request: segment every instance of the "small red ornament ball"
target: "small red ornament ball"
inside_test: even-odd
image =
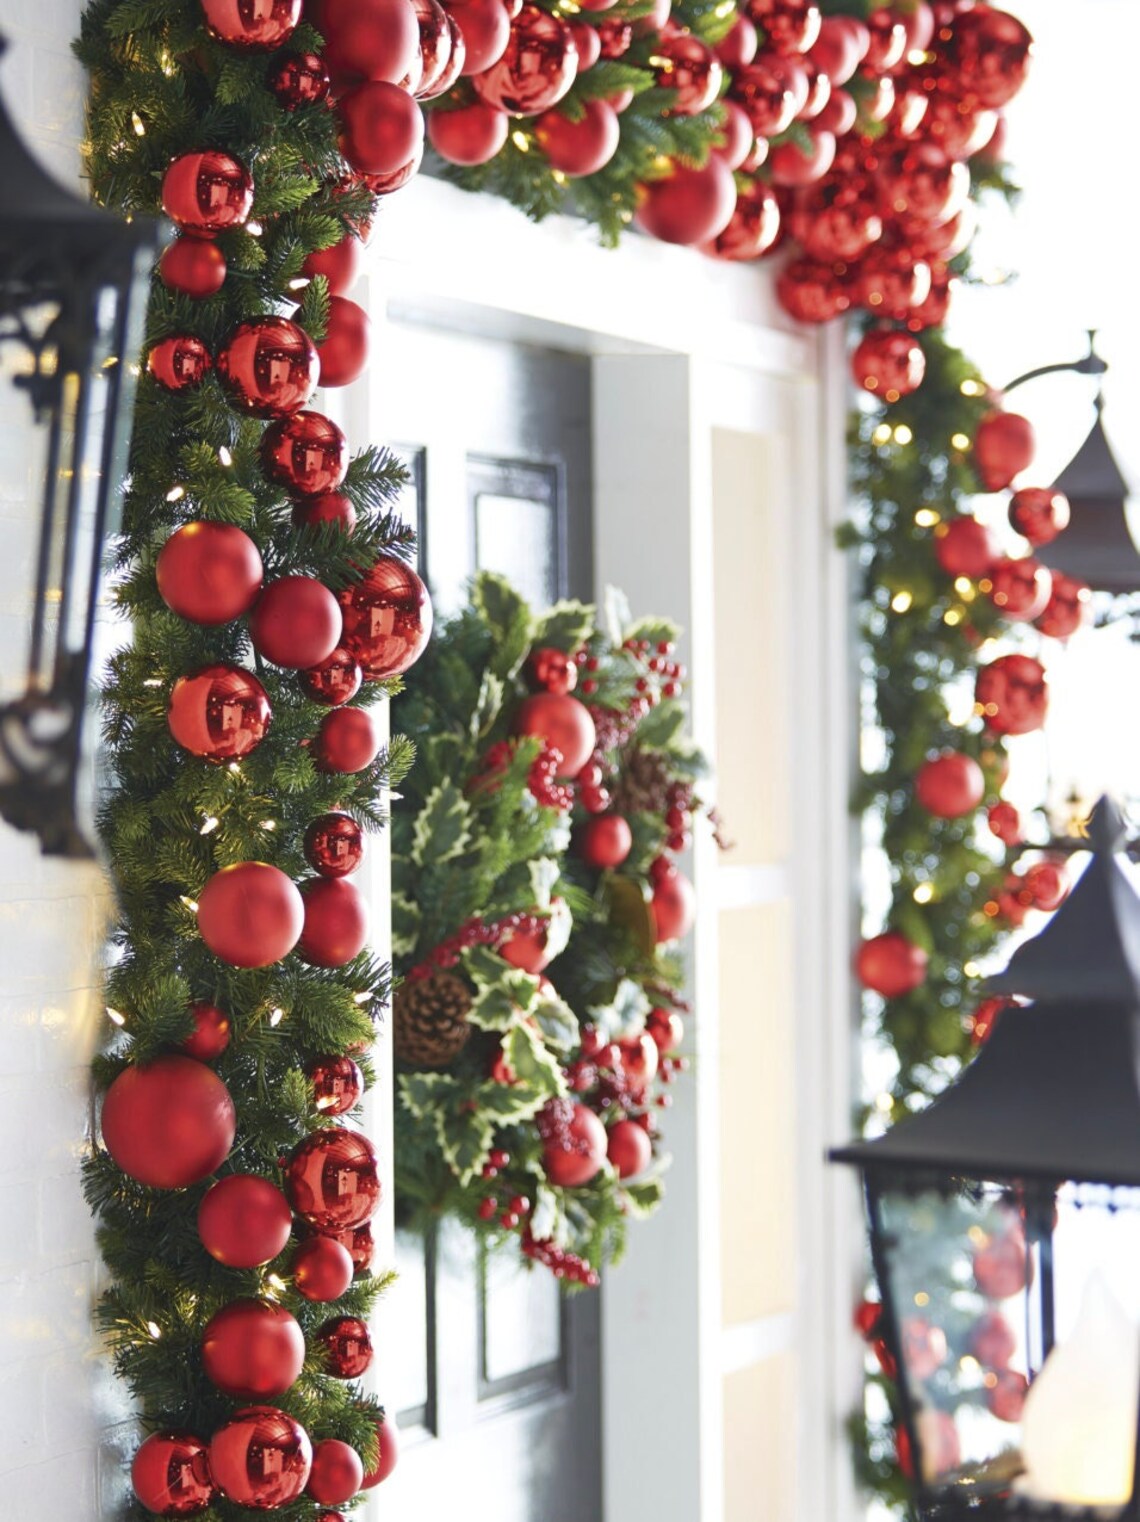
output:
[[[297,947],[298,954],[309,964],[325,968],[341,967],[354,959],[365,947],[368,935],[368,916],[365,901],[354,885],[344,879],[317,877],[301,884],[300,892],[304,903],[304,926]]]
[[[1069,638],[1088,622],[1092,613],[1092,591],[1085,583],[1054,570],[1049,600],[1035,621],[1035,627],[1042,633],[1061,640]]]
[[[954,577],[963,576],[975,581],[987,575],[1000,556],[1000,548],[992,530],[972,516],[964,515],[940,524],[935,532],[935,555],[943,571]]]
[[[716,45],[717,55],[725,66],[734,71],[752,62],[757,52],[758,42],[756,28],[746,15],[738,14],[730,30]]]
[[[675,93],[665,110],[665,116],[690,116],[708,109],[718,97],[724,76],[723,66],[714,51],[689,32],[676,32],[661,38],[654,47],[653,65],[656,85]]]
[[[307,1484],[312,1463],[312,1445],[306,1432],[295,1419],[275,1407],[260,1405],[239,1410],[213,1434],[209,1450],[210,1469],[217,1487],[234,1503],[256,1510],[271,1510],[297,1500]]]
[[[582,828],[579,840],[579,850],[583,860],[596,870],[606,870],[618,868],[629,855],[633,841],[632,832],[626,819],[618,813],[593,815]]]
[[[253,540],[236,525],[197,520],[178,529],[164,544],[154,567],[160,597],[172,611],[191,622],[206,625],[224,624],[244,614],[252,606],[262,585],[264,571],[260,554]]]
[[[512,13],[500,0],[453,0],[447,10],[458,28],[464,47],[464,60],[459,72],[465,77],[471,77],[482,73],[500,60],[510,40]]]
[[[350,1445],[338,1439],[326,1439],[314,1446],[312,1467],[306,1493],[323,1505],[338,1505],[348,1502],[363,1487],[364,1467],[359,1455]]]
[[[257,417],[276,419],[292,415],[301,409],[310,398],[316,386],[320,368],[316,349],[306,332],[297,324],[280,316],[263,316],[247,320],[232,331],[218,355],[217,370],[228,400],[235,409]]]
[[[1028,1266],[1026,1241],[1021,1225],[1017,1223],[988,1237],[974,1250],[972,1262],[975,1280],[981,1293],[995,1300],[1006,1299],[1021,1292],[1027,1286]]]
[[[949,32],[948,60],[954,71],[957,91],[973,99],[983,108],[996,109],[1008,103],[1021,88],[1028,72],[1033,43],[1032,34],[1015,16],[983,3],[971,11],[961,11],[954,16]]]
[[[891,404],[916,390],[921,383],[925,373],[925,356],[921,347],[909,332],[880,330],[867,333],[852,354],[852,371],[856,382],[865,389]]]
[[[160,341],[150,350],[147,361],[148,372],[163,389],[175,392],[195,386],[201,382],[212,367],[212,359],[208,348],[202,340],[192,335],[175,335]]]
[[[776,280],[776,295],[781,306],[796,321],[813,324],[827,322],[847,311],[852,304],[852,290],[849,282],[837,276],[831,264],[803,258],[790,260]]]
[[[578,672],[577,663],[566,652],[550,647],[542,647],[532,652],[526,663],[527,678],[533,689],[564,695],[569,693],[576,687]]]
[[[281,46],[295,29],[301,16],[302,0],[258,0],[252,5],[249,0],[200,0],[207,31],[217,40],[241,51],[267,51]]]
[[[191,1006],[190,1013],[194,1027],[190,1035],[179,1044],[179,1050],[188,1056],[206,1062],[214,1060],[226,1050],[230,1042],[232,1029],[230,1017],[215,1005],[208,1003],[197,1003]]]
[[[987,822],[994,835],[1005,844],[1011,846],[1020,842],[1022,838],[1022,830],[1019,812],[1013,804],[1001,799],[987,810]]]
[[[326,337],[318,347],[320,385],[336,387],[348,385],[358,378],[368,364],[370,343],[370,320],[367,313],[356,303],[341,296],[333,296],[330,301]]]
[[[365,576],[339,594],[344,628],[343,644],[361,665],[365,681],[375,681],[406,672],[423,653],[431,634],[433,619],[432,607],[427,588],[415,571],[395,556],[380,556]]]
[[[524,699],[516,711],[511,726],[512,734],[541,736],[562,754],[559,776],[570,777],[577,775],[590,759],[596,745],[596,732],[594,722],[587,708],[579,700],[568,694],[542,692]]]
[[[353,1281],[354,1267],[352,1255],[344,1245],[330,1236],[318,1234],[309,1238],[298,1247],[293,1264],[294,1285],[298,1293],[308,1300],[319,1303],[326,1303],[339,1299],[347,1290]]]
[[[291,1209],[282,1191],[268,1179],[251,1174],[233,1174],[221,1179],[206,1192],[198,1208],[197,1227],[199,1237],[207,1252],[218,1261],[232,1268],[253,1268],[269,1263],[283,1251],[290,1238],[293,1221]]]
[[[974,1046],[980,1046],[990,1037],[998,1019],[1005,1010],[1016,1006],[1014,1001],[1004,997],[993,997],[980,1003],[969,1018],[969,1031],[971,1042]]]
[[[330,77],[321,57],[311,52],[286,56],[271,68],[266,82],[284,110],[293,111],[309,105],[318,104],[327,98],[330,88]]]
[[[765,54],[734,72],[730,96],[739,103],[747,115],[758,138],[771,139],[788,130],[797,112],[797,99],[785,75],[771,66],[777,61]]]
[[[325,60],[340,89],[367,81],[380,81],[399,84],[419,60],[420,33],[414,6],[407,0],[320,0],[314,18],[325,39]]]
[[[512,965],[534,975],[540,974],[567,946],[572,925],[570,912],[564,900],[557,898],[551,901],[549,916],[533,931],[513,930],[499,949],[501,956]]]
[[[353,1263],[355,1278],[370,1271],[375,1248],[371,1225],[366,1224],[340,1232],[323,1232],[348,1250]]]
[[[606,1159],[608,1139],[605,1126],[593,1111],[581,1103],[575,1103],[567,1126],[544,1144],[543,1165],[549,1181],[560,1187],[577,1187],[586,1184],[596,1176]]]
[[[272,1301],[243,1297],[229,1303],[213,1316],[203,1331],[201,1346],[203,1366],[208,1377],[220,1390],[234,1398],[260,1400],[280,1396],[294,1384],[304,1363],[305,1343],[301,1327],[290,1312]]]
[[[749,118],[737,102],[727,99],[721,103],[725,116],[711,151],[723,160],[731,170],[739,169],[748,157],[753,148],[755,136]],[[752,185],[759,183],[753,180]]]
[[[177,238],[163,251],[158,264],[160,277],[168,289],[175,290],[196,300],[206,299],[220,290],[226,278],[227,266],[224,255],[214,242],[207,238],[184,235]]]
[[[341,811],[332,811],[318,817],[309,825],[304,838],[304,851],[307,861],[322,877],[331,878],[345,877],[356,871],[362,862],[364,853],[363,830],[351,816]]]
[[[318,1329],[317,1340],[326,1351],[328,1372],[339,1379],[355,1379],[363,1375],[371,1364],[373,1356],[372,1340],[367,1324],[357,1317],[339,1317],[326,1322]]]
[[[1029,467],[1035,455],[1035,435],[1030,421],[1019,414],[993,410],[980,420],[974,439],[974,458],[978,473],[987,492],[1007,488],[1018,474]]]
[[[1006,618],[1012,621],[1031,621],[1044,611],[1051,593],[1052,577],[1049,570],[1030,556],[1017,559],[1003,559],[994,566],[989,577],[991,583],[990,598]]]
[[[101,1122],[104,1143],[120,1170],[140,1183],[162,1189],[185,1188],[209,1176],[222,1164],[232,1148],[236,1130],[236,1113],[227,1087],[211,1068],[188,1057],[170,1054],[144,1066],[129,1066],[113,1082],[104,1097]]]
[[[353,534],[357,519],[356,512],[351,500],[344,492],[329,491],[312,497],[304,498],[294,504],[291,514],[292,522],[299,527],[320,527],[325,524],[335,524],[347,536]]]
[[[994,1384],[986,1382],[985,1395],[987,1407],[998,1420],[1013,1423],[1022,1421],[1025,1402],[1030,1385],[1026,1375],[1007,1368],[993,1373]]]
[[[763,30],[768,47],[781,54],[803,54],[814,45],[819,38],[821,27],[821,15],[819,7],[813,0],[748,0],[747,13],[756,26]]]
[[[231,865],[214,873],[201,892],[198,903],[198,926],[204,942],[217,957],[233,966],[249,968],[268,966],[287,956],[300,938],[304,917],[303,901],[294,883],[279,869],[263,862],[249,861]]]
[[[1036,548],[1052,542],[1068,525],[1070,520],[1070,503],[1065,495],[1050,488],[1024,488],[1014,493],[1009,506],[1009,520],[1014,529],[1021,534]]]
[[[271,424],[266,430],[261,441],[261,459],[267,474],[271,480],[304,496],[313,496],[329,492],[340,486],[346,473],[348,461],[347,441],[342,431],[328,417],[314,411],[303,411]]]
[[[355,773],[364,769],[374,761],[380,750],[381,737],[369,713],[362,708],[344,707],[335,709],[322,720],[316,739],[314,749],[318,769],[327,772]]]
[[[313,1086],[315,1107],[326,1116],[338,1116],[351,1110],[365,1092],[363,1075],[357,1063],[347,1056],[321,1056],[309,1069],[309,1077]]]
[[[642,1172],[648,1167],[652,1157],[652,1144],[644,1129],[634,1121],[625,1119],[614,1123],[608,1131],[607,1156],[622,1179],[634,1177]]]
[[[429,115],[427,131],[429,139],[436,152],[447,161],[458,165],[475,166],[488,162],[498,154],[506,142],[509,129],[509,118],[506,112],[479,100],[453,110],[436,110]],[[501,10],[500,0],[492,0]]]
[[[370,1220],[380,1202],[380,1185],[376,1154],[370,1141],[363,1134],[340,1127],[325,1127],[311,1134],[294,1150],[287,1171],[287,1188],[295,1210],[320,1231],[342,1231]]]
[[[983,716],[987,728],[998,734],[1025,734],[1041,728],[1046,717],[1048,694],[1044,667],[1035,658],[1018,653],[999,657],[979,670],[976,681],[976,704]]]
[[[738,192],[734,210],[727,226],[711,243],[702,246],[703,252],[721,258],[736,261],[746,261],[759,258],[774,246],[780,230],[779,204],[773,191],[761,181],[753,180]]]
[[[193,1433],[166,1431],[152,1434],[142,1444],[136,1453],[131,1468],[131,1480],[135,1495],[145,1510],[163,1517],[189,1517],[204,1511],[216,1495],[209,1467],[207,1444]]]
[[[527,2],[511,24],[509,39],[501,57],[484,71],[473,76],[472,83],[479,97],[487,104],[515,116],[534,116],[548,111],[568,93],[577,74],[578,56],[572,33],[560,16]]]
[[[999,1370],[1007,1368],[1016,1351],[1016,1338],[1009,1324],[1000,1312],[993,1311],[982,1314],[975,1323],[969,1335],[969,1348],[984,1369]]]
[[[218,763],[239,759],[251,753],[266,736],[272,717],[268,698],[263,687],[254,675],[241,667],[219,664],[177,680],[172,689],[167,717],[169,730],[176,742],[191,754]]]
[[[659,240],[681,245],[703,244],[717,237],[729,224],[736,202],[736,189],[732,174],[721,159],[712,156],[703,168],[691,168],[675,162],[668,174],[641,186],[636,219],[642,229]]]
[[[367,81],[342,97],[338,107],[341,120],[340,150],[353,169],[362,174],[390,174],[400,169],[415,156],[422,144],[424,135],[423,113],[414,98],[396,84],[382,81]]]
[[[903,1349],[903,1363],[912,1377],[919,1380],[927,1380],[944,1364],[948,1353],[947,1339],[943,1330],[917,1315],[903,1319],[901,1330]]]
[[[958,752],[949,751],[925,762],[916,775],[915,794],[917,801],[930,813],[939,818],[954,819],[971,812],[981,804],[985,791],[985,779],[981,768],[972,757]]]
[[[352,232],[347,232],[340,241],[327,248],[309,254],[302,266],[302,274],[311,278],[321,275],[327,280],[330,296],[341,296],[351,287],[359,275],[363,256],[363,242]]]
[[[338,646],[323,663],[300,673],[299,680],[309,698],[327,707],[339,706],[351,700],[359,690],[363,680],[363,674],[358,663],[342,646]]]
[[[1024,891],[1031,895],[1033,907],[1050,913],[1059,907],[1068,894],[1068,880],[1064,868],[1055,861],[1043,860],[1028,867],[1023,876]]]
[[[656,931],[656,942],[663,943],[684,937],[692,927],[696,910],[696,898],[693,886],[685,875],[676,868],[660,875],[654,882],[650,904]]]
[[[383,1421],[377,1424],[378,1455],[375,1467],[365,1473],[362,1489],[370,1489],[381,1483],[391,1475],[398,1461],[398,1431],[393,1413],[386,1413]]]
[[[863,942],[857,952],[855,966],[857,977],[864,987],[888,998],[900,997],[920,986],[926,978],[928,959],[927,953],[898,931],[888,931]]]
[[[451,90],[463,72],[466,64],[466,43],[457,18],[454,4],[445,14],[450,45],[450,52],[439,73],[433,73],[429,49],[425,41],[422,57],[424,80],[418,93],[418,98],[428,100],[439,98]],[[505,7],[499,6],[505,12]]]
[[[342,626],[341,612],[335,595],[315,578],[291,574],[269,583],[263,590],[250,616],[250,632],[253,646],[264,659],[287,668],[311,668],[325,661],[341,642]]]
[[[802,187],[820,182],[832,167],[836,151],[836,138],[833,133],[817,125],[807,129],[808,143],[805,148],[796,139],[790,139],[773,147],[768,158],[770,178],[775,185],[783,187]]]
[[[656,1007],[651,1009],[646,1020],[646,1030],[655,1042],[661,1055],[670,1053],[680,1046],[684,1035],[684,1029],[682,1017],[674,1011]]]
[[[165,173],[162,185],[162,206],[166,214],[182,231],[207,236],[245,224],[253,204],[253,181],[246,167],[233,156],[217,150],[185,153],[174,160]]]
[[[593,99],[583,102],[584,115],[574,122],[559,111],[549,111],[540,116],[535,124],[535,135],[552,168],[574,178],[596,173],[613,158],[620,140],[619,116],[605,100]]]

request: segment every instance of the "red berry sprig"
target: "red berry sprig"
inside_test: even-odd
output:
[[[530,912],[519,911],[496,921],[487,922],[478,917],[471,918],[454,934],[433,948],[424,961],[408,971],[405,976],[406,982],[428,977],[434,970],[451,968],[456,965],[462,952],[477,945],[488,945],[496,948],[512,935],[537,936],[546,924],[546,918]]]

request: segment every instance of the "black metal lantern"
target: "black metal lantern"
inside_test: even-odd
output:
[[[1004,1008],[974,1061],[939,1099],[883,1136],[835,1150],[831,1159],[855,1164],[863,1170],[874,1264],[883,1304],[883,1334],[899,1365],[900,1449],[913,1476],[915,1513],[924,1522],[1039,1518],[1140,1519],[1136,1473],[1140,1340],[1134,1321],[1140,1297],[1140,901],[1122,864],[1123,820],[1115,806],[1102,799],[1089,823],[1090,862],[1066,901],[1039,936],[1021,946],[991,988],[1033,1001]]]
[[[38,832],[44,853],[87,858],[93,853],[78,819],[77,788],[94,619],[104,548],[122,479],[131,387],[127,357],[136,350],[143,293],[158,241],[159,224],[151,219],[125,222],[57,185],[26,150],[0,101],[0,161],[5,189],[0,215],[0,341],[9,347],[15,385],[28,394],[36,421],[46,429],[46,477],[41,506],[29,652],[23,693],[0,707],[0,815],[14,826]]]

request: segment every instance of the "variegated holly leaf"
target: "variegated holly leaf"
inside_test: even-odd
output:
[[[506,1032],[503,1041],[504,1058],[518,1081],[545,1092],[546,1097],[560,1096],[566,1093],[565,1079],[561,1067],[552,1053],[547,1050],[540,1036],[529,1024],[517,1023]]]
[[[630,622],[631,614],[628,598],[621,590],[611,585],[606,586],[603,602],[604,631],[610,643],[617,649],[621,647],[625,637],[625,631]]]
[[[558,996],[540,992],[536,1002],[531,1006],[530,1014],[537,1024],[544,1040],[549,1047],[568,1052],[579,1043],[579,1022],[572,1008]]]
[[[627,1185],[623,1191],[627,1202],[629,1214],[635,1218],[644,1218],[651,1215],[661,1202],[664,1194],[664,1184],[662,1178],[654,1177],[633,1184]]]
[[[593,631],[595,612],[593,606],[576,601],[567,600],[558,602],[540,616],[533,640],[535,648],[548,647],[569,652],[585,642]]]
[[[623,638],[627,639],[646,640],[655,645],[661,642],[675,643],[680,635],[680,627],[670,620],[659,616],[647,616],[628,624],[624,630]]]
[[[559,862],[549,857],[540,857],[528,863],[531,886],[536,910],[545,911],[549,909],[553,890],[557,883],[560,875]]]
[[[518,1005],[506,982],[486,985],[479,989],[466,1016],[467,1022],[477,1028],[490,1031],[507,1029],[519,1016]]]
[[[400,892],[393,892],[391,899],[391,933],[393,954],[399,956],[411,955],[414,951],[417,943],[421,921],[421,913],[417,904]]]
[[[485,670],[482,676],[478,698],[469,722],[469,732],[473,741],[479,742],[493,726],[502,708],[505,691],[504,681],[490,670]]]
[[[481,1085],[474,1097],[480,1110],[494,1115],[499,1126],[529,1120],[540,1110],[550,1097],[547,1092],[517,1081],[510,1084],[491,1082]]]
[[[530,1218],[530,1231],[536,1241],[544,1241],[557,1236],[562,1222],[562,1214],[559,1196],[554,1190],[545,1185],[539,1184],[536,1190]]]
[[[470,838],[471,809],[459,787],[450,779],[436,786],[428,796],[415,822],[412,858],[417,865],[443,863],[460,855],[468,845]]]
[[[468,1185],[481,1170],[487,1161],[494,1133],[491,1120],[476,1110],[453,1102],[438,1109],[435,1114],[435,1128],[443,1157],[462,1187]]]
[[[423,1120],[434,1116],[441,1106],[453,1106],[460,1089],[460,1084],[453,1076],[441,1073],[409,1073],[399,1075],[397,1081],[401,1101],[410,1114],[417,1119]]]
[[[494,648],[491,660],[491,671],[505,680],[513,676],[524,660],[531,644],[532,620],[530,609],[526,602],[503,577],[491,572],[480,572],[475,579],[472,594],[473,604],[494,635]]]

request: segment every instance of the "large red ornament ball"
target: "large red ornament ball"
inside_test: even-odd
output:
[[[475,90],[487,104],[517,116],[532,116],[547,111],[566,95],[575,79],[578,65],[577,49],[568,25],[558,16],[527,2],[511,25],[507,45],[501,57],[485,71],[471,77]]]
[[[423,114],[417,102],[396,84],[383,81],[367,81],[342,97],[338,105],[342,126],[340,142],[342,153],[354,170],[364,175],[389,174],[401,169],[417,152],[423,143],[424,129]]]
[[[360,664],[366,682],[406,672],[423,653],[431,634],[433,620],[432,607],[427,588],[414,570],[395,556],[380,556],[365,576],[339,594],[344,628],[343,645]]]
[[[1000,556],[1000,549],[996,538],[990,528],[969,515],[964,515],[938,525],[935,531],[935,554],[942,569],[952,577],[963,576],[973,580],[986,576]]]
[[[318,347],[320,382],[322,386],[345,386],[357,379],[366,366],[369,358],[370,320],[367,313],[356,303],[341,296],[333,296],[330,301],[326,337]]]
[[[327,968],[343,966],[357,956],[367,943],[368,931],[367,905],[354,885],[342,879],[319,877],[304,882],[300,888],[305,914],[304,926],[297,947],[298,954],[312,965]]]
[[[363,674],[358,663],[342,646],[338,646],[323,663],[300,673],[299,680],[309,698],[326,707],[339,706],[351,700],[359,690],[363,680]]]
[[[301,409],[310,398],[316,386],[320,369],[315,348],[307,333],[297,324],[280,316],[263,316],[247,320],[232,331],[217,357],[218,374],[230,404],[238,410],[254,416],[273,419],[289,416]]]
[[[165,1517],[189,1517],[205,1511],[216,1494],[209,1467],[207,1444],[193,1433],[166,1430],[148,1436],[136,1453],[131,1468],[132,1487],[138,1500],[147,1511]]]
[[[271,480],[305,496],[314,496],[334,490],[343,482],[348,462],[347,442],[343,433],[328,417],[314,411],[303,411],[272,424],[266,429],[261,442],[261,459],[267,474]]]
[[[978,472],[987,491],[997,491],[1008,487],[1016,476],[1033,462],[1035,450],[1035,435],[1030,421],[1019,414],[993,410],[979,422],[974,441],[974,457]]]
[[[162,253],[158,266],[160,277],[167,287],[197,300],[206,299],[220,290],[226,278],[227,266],[224,255],[214,242],[207,238],[184,235],[175,239]]]
[[[470,77],[483,73],[501,59],[510,41],[512,13],[500,0],[455,0],[448,6],[449,14],[457,25],[464,47],[464,60],[459,71],[463,76]]]
[[[985,791],[985,779],[981,768],[972,757],[958,752],[949,751],[925,762],[916,775],[915,795],[921,806],[936,817],[948,819],[958,818],[976,809],[982,802]]]
[[[154,567],[160,597],[172,611],[191,622],[206,625],[223,624],[243,615],[252,606],[262,585],[264,571],[260,554],[253,540],[236,525],[197,520],[178,529],[164,544]]]
[[[340,90],[369,80],[397,84],[407,76],[419,59],[420,31],[415,9],[409,0],[321,0],[315,11],[317,23],[326,43],[324,58]]]
[[[1008,846],[1018,844],[1023,838],[1020,816],[1016,806],[1004,800],[1000,800],[987,810],[987,822],[990,829],[996,837]]]
[[[295,1255],[293,1265],[294,1288],[305,1298],[316,1303],[325,1303],[337,1300],[347,1291],[353,1280],[354,1262],[350,1251],[339,1241],[328,1235],[317,1234],[302,1242]]]
[[[595,725],[589,711],[579,700],[568,694],[541,692],[524,699],[516,711],[511,726],[512,734],[540,736],[561,753],[560,775],[566,777],[574,776],[585,766],[593,752],[596,741]]]
[[[622,815],[614,813],[593,815],[583,826],[579,839],[579,851],[584,861],[596,870],[616,869],[626,860],[632,847],[633,837],[629,824]]]
[[[311,278],[320,275],[326,279],[331,297],[343,295],[359,277],[364,245],[354,232],[347,232],[341,240],[327,248],[309,254],[302,266],[302,274]]]
[[[636,220],[643,230],[662,241],[683,245],[703,244],[717,237],[729,224],[736,202],[736,189],[731,171],[721,159],[711,156],[703,168],[693,168],[674,162],[668,174],[641,186]]]
[[[294,1384],[301,1371],[305,1354],[305,1340],[299,1324],[290,1312],[272,1301],[243,1297],[227,1304],[211,1318],[203,1332],[201,1346],[204,1372],[219,1389],[234,1398],[260,1400],[280,1396]]]
[[[780,229],[780,215],[779,204],[773,191],[760,180],[752,180],[739,190],[732,216],[724,230],[710,243],[703,246],[703,251],[716,257],[736,261],[747,261],[761,257],[775,245]]]
[[[976,704],[983,716],[987,728],[998,734],[1025,734],[1041,728],[1046,716],[1048,696],[1044,666],[1033,657],[1018,653],[999,657],[978,671],[975,690]]]
[[[374,761],[381,747],[381,737],[369,713],[362,708],[345,707],[332,710],[321,722],[314,746],[316,761],[319,771],[353,773],[363,770]]]
[[[1014,529],[1021,534],[1036,548],[1052,542],[1068,525],[1070,520],[1070,503],[1065,495],[1050,488],[1025,488],[1014,493],[1009,505],[1009,520]]]
[[[373,1345],[367,1324],[357,1317],[339,1317],[324,1323],[317,1332],[317,1340],[326,1350],[328,1372],[339,1379],[352,1379],[361,1377],[372,1363]]]
[[[577,1187],[587,1183],[596,1176],[606,1159],[608,1140],[605,1126],[593,1111],[581,1103],[575,1103],[567,1124],[544,1143],[543,1166],[550,1181],[560,1187]]]
[[[576,121],[557,111],[550,111],[539,117],[535,124],[535,135],[552,168],[573,178],[596,173],[611,160],[619,144],[620,126],[617,114],[605,100],[591,99],[582,103],[584,114]]]
[[[221,1055],[228,1047],[231,1037],[231,1022],[229,1016],[215,1005],[207,1003],[197,1003],[191,1006],[190,1013],[194,1027],[190,1035],[179,1044],[179,1051],[200,1061],[212,1061]]]
[[[945,223],[961,211],[969,199],[970,173],[966,165],[949,157],[933,143],[921,143],[888,154],[879,167],[877,179],[884,215],[934,225]]]
[[[362,1489],[371,1489],[385,1480],[391,1475],[398,1461],[398,1431],[393,1413],[386,1413],[383,1421],[377,1424],[378,1455],[375,1467],[365,1473]]]
[[[692,884],[682,872],[674,868],[659,875],[654,882],[650,904],[655,928],[655,940],[662,943],[683,937],[692,928],[696,910],[696,897]]]
[[[952,19],[947,56],[955,72],[958,91],[975,99],[983,108],[999,108],[1009,102],[1023,85],[1031,59],[1033,40],[1029,31],[1016,17],[986,4],[979,4],[972,10],[959,11]]]
[[[303,929],[304,905],[295,884],[279,869],[263,862],[250,861],[233,864],[216,872],[201,891],[198,903],[198,928],[207,946],[217,957],[233,966],[251,968],[267,966],[284,958],[295,946]]]
[[[164,212],[184,231],[206,236],[245,224],[253,202],[253,181],[246,167],[234,157],[217,149],[184,154],[175,159],[166,171],[162,185],[162,204]]]
[[[867,333],[859,343],[852,356],[852,370],[857,383],[890,404],[915,391],[922,382],[925,372],[925,354],[909,332],[878,330]]]
[[[284,43],[297,26],[302,10],[302,0],[203,0],[202,0],[200,0],[207,31],[217,40],[241,51],[265,51],[275,49]]]
[[[322,59],[317,53],[290,54],[272,67],[267,78],[267,84],[285,110],[294,111],[302,107],[319,103],[327,98],[330,88],[330,77]]]
[[[815,324],[827,322],[847,311],[851,307],[852,293],[849,282],[836,274],[832,264],[798,257],[786,264],[776,281],[776,294],[782,308],[798,322]]]
[[[311,1468],[312,1445],[306,1432],[295,1419],[275,1407],[258,1405],[237,1411],[213,1436],[209,1450],[210,1470],[218,1487],[232,1502],[256,1510],[272,1510],[299,1498],[307,1484]]]
[[[1004,616],[1012,621],[1031,621],[1044,611],[1051,593],[1052,577],[1048,569],[1030,556],[1016,559],[1003,559],[996,564],[989,574],[991,599]]]
[[[928,961],[927,953],[899,932],[888,931],[863,942],[857,952],[855,966],[857,977],[863,986],[887,998],[899,997],[919,987],[925,980]]]
[[[287,668],[311,668],[326,660],[341,642],[342,620],[337,599],[330,590],[313,577],[290,575],[269,583],[263,590],[250,616],[250,632],[253,646],[264,659]]]
[[[260,744],[268,730],[272,717],[267,693],[254,675],[242,667],[218,664],[177,680],[172,689],[167,717],[169,730],[176,742],[193,755],[215,762],[231,761],[248,755]]]
[[[363,831],[354,819],[344,812],[333,811],[320,816],[309,825],[304,838],[304,852],[309,864],[324,878],[339,878],[347,876],[356,871],[360,865],[364,854]]]
[[[376,1154],[370,1141],[362,1134],[339,1127],[325,1127],[311,1134],[294,1151],[287,1170],[287,1188],[295,1210],[320,1231],[342,1231],[370,1220],[380,1202],[380,1184]]]
[[[453,110],[435,110],[428,118],[428,136],[437,153],[449,162],[460,165],[473,166],[485,163],[496,156],[505,144],[509,128],[509,118],[506,113],[479,100]],[[493,0],[497,6],[501,0]]]
[[[747,0],[747,15],[765,35],[766,45],[781,54],[795,54],[807,52],[818,40],[821,28],[821,15],[819,7],[813,0]]]
[[[667,116],[692,116],[709,108],[719,95],[724,73],[721,62],[712,49],[688,32],[676,32],[660,39],[655,47],[652,61],[656,84],[660,87],[674,92],[674,98],[664,111]]]
[[[175,392],[195,386],[201,382],[212,367],[212,359],[208,348],[202,340],[192,335],[175,335],[160,341],[150,350],[147,361],[148,372],[163,389]]]
[[[325,1116],[338,1116],[351,1110],[365,1092],[363,1075],[357,1063],[347,1056],[326,1055],[319,1058],[309,1069],[309,1077],[313,1086],[315,1107]]]
[[[269,1263],[283,1251],[291,1235],[293,1219],[289,1203],[280,1189],[269,1180],[258,1175],[233,1174],[220,1179],[205,1194],[198,1208],[197,1219],[198,1234],[207,1252],[218,1261],[232,1268],[253,1268]]]
[[[352,1499],[363,1486],[364,1467],[360,1457],[350,1445],[338,1439],[327,1439],[314,1446],[312,1467],[306,1493],[323,1505],[340,1505]]]
[[[1058,571],[1053,571],[1050,597],[1045,607],[1035,620],[1035,627],[1042,633],[1061,640],[1069,638],[1088,622],[1092,614],[1092,593],[1087,584]]]
[[[148,1065],[127,1067],[113,1082],[104,1097],[101,1120],[103,1141],[119,1169],[135,1180],[158,1189],[186,1188],[215,1172],[231,1151],[236,1131],[236,1113],[227,1087],[212,1069],[188,1056],[172,1055],[160,1057]]]
[[[632,1120],[625,1119],[615,1122],[608,1130],[607,1155],[622,1179],[634,1177],[642,1172],[648,1167],[652,1157],[652,1145],[649,1137],[643,1127]]]

